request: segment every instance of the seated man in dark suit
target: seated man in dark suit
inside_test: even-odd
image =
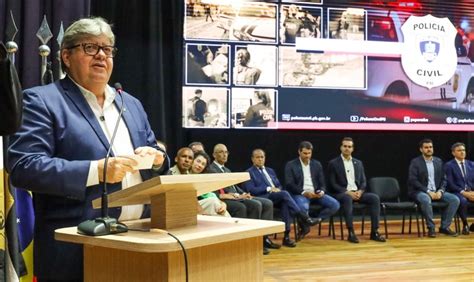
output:
[[[232,217],[241,217],[254,219],[273,220],[273,203],[269,199],[257,197],[254,197],[250,194],[245,192],[236,185],[234,185],[215,191],[219,198],[226,203],[228,211]],[[229,173],[232,171],[224,166],[227,162],[229,153],[226,146],[223,144],[217,144],[214,146],[213,155],[214,161],[209,167],[209,172],[214,173]],[[264,254],[268,254],[267,247],[274,248],[280,248],[280,245],[273,243],[266,235],[264,238]]]
[[[371,221],[371,230],[370,239],[379,242],[385,242],[385,238],[378,233],[380,210],[380,201],[379,196],[373,193],[365,192],[367,183],[363,163],[359,160],[352,157],[352,153],[354,149],[353,139],[349,137],[345,137],[342,141],[340,149],[342,154],[329,162],[328,171],[329,175],[330,191],[341,204],[349,234],[348,241],[354,243],[358,243],[359,241],[355,234],[353,227],[353,202],[356,201],[368,205],[370,209]]]
[[[302,211],[303,210],[307,215],[310,203],[315,203],[322,206],[322,209],[319,214],[317,221],[321,222],[323,220],[328,218],[337,212],[340,206],[338,201],[325,193],[325,183],[322,166],[319,161],[311,159],[313,150],[313,145],[307,141],[300,142],[298,153],[299,153],[299,157],[288,162],[285,167],[285,187],[292,196]],[[302,238],[310,231],[306,226],[302,226],[299,237]]]
[[[463,223],[462,234],[465,235],[469,235],[469,231],[474,232],[474,223],[471,224],[470,229],[468,228],[467,211],[468,202],[474,202],[474,162],[466,159],[466,150],[464,144],[459,142],[452,145],[451,150],[454,157],[452,160],[446,163],[444,169],[447,180],[447,186],[446,191],[452,193],[458,197],[460,201],[460,204],[458,209],[458,213]]]
[[[200,151],[205,152],[205,148],[203,144],[201,143],[203,142],[195,141],[193,142],[191,142],[188,146],[193,152],[195,154]]]
[[[428,139],[423,139],[419,144],[419,149],[422,155],[411,160],[409,168],[408,183],[408,189],[409,197],[416,201],[420,207],[422,213],[425,218],[428,229],[428,237],[436,237],[435,226],[433,219],[433,211],[431,201],[440,201],[448,203],[448,207],[443,210],[439,232],[451,236],[457,236],[457,233],[451,230],[450,226],[453,218],[459,205],[459,200],[456,196],[445,191],[446,187],[446,181],[443,169],[443,163],[440,158],[433,156],[434,149],[432,140]]]
[[[303,211],[299,207],[288,192],[283,190],[281,185],[273,169],[265,166],[265,152],[261,149],[253,150],[251,159],[253,164],[253,166],[246,170],[249,172],[251,179],[244,183],[244,189],[248,192],[255,196],[270,199],[274,205],[278,205],[281,210],[281,214],[282,218],[285,223],[285,229],[283,241],[284,246],[292,247],[296,246],[295,242],[290,239],[289,235],[291,228],[292,216],[296,216],[300,224],[308,227],[317,224],[317,221],[314,221]]]

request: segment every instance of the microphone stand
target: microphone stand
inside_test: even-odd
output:
[[[121,98],[122,103],[117,121],[112,135],[107,153],[104,161],[103,180],[103,189],[101,199],[101,217],[97,218],[93,220],[87,220],[79,224],[77,228],[79,234],[87,235],[92,236],[99,236],[127,232],[128,230],[127,226],[123,224],[118,222],[117,219],[109,217],[108,212],[108,200],[107,181],[106,177],[107,173],[107,167],[114,141],[118,128],[124,109],[124,102],[122,94],[122,88],[120,83],[116,83],[114,87],[116,91]]]

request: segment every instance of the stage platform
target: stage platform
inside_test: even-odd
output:
[[[370,224],[366,222],[365,235],[360,235],[360,222],[355,222],[355,228],[360,240],[360,244],[353,244],[339,238],[335,240],[328,236],[327,223],[323,224],[322,235],[318,237],[317,228],[313,228],[309,236],[297,243],[297,247],[293,248],[283,247],[277,250],[271,250],[270,254],[264,257],[264,281],[409,281],[474,281],[474,232],[467,236],[450,237],[443,234],[437,234],[437,238],[418,237],[416,233],[416,225],[412,226],[412,234],[399,234],[401,227],[401,220],[389,221],[389,239],[385,244],[369,240]],[[280,234],[273,242],[280,243],[282,237]],[[339,237],[339,223],[336,223],[335,230]],[[473,217],[468,222],[474,222]],[[439,219],[434,221],[439,225]],[[345,237],[348,231],[344,230]]]

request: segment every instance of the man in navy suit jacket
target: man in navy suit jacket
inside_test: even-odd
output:
[[[299,157],[288,162],[285,167],[285,187],[292,196],[296,202],[305,213],[308,213],[310,203],[314,203],[322,206],[322,209],[319,214],[320,221],[328,218],[337,212],[340,206],[337,200],[326,194],[326,188],[322,166],[320,162],[312,159],[313,145],[307,141],[301,141],[298,151]],[[300,230],[302,237],[310,231],[309,228]]]
[[[272,220],[273,218],[273,202],[266,198],[256,197],[244,191],[236,185],[232,185],[218,190],[214,192],[218,197],[218,198],[226,203],[228,210],[232,217],[242,217],[255,219]],[[215,144],[213,151],[214,162],[209,167],[209,171],[213,173],[229,173],[232,171],[225,166],[226,162],[227,164],[229,152],[224,144]],[[268,247],[269,248],[279,249],[281,246],[272,242],[268,236],[264,236],[264,243],[263,254],[265,255],[269,253]]]
[[[448,207],[443,210],[441,224],[439,232],[452,236],[457,236],[457,234],[449,228],[453,218],[459,205],[459,199],[454,195],[446,191],[446,181],[443,169],[443,163],[441,159],[434,156],[433,142],[429,139],[422,139],[419,144],[419,149],[422,155],[411,160],[409,168],[408,183],[408,189],[409,197],[418,203],[425,218],[428,229],[428,237],[436,237],[435,229],[435,225],[433,221],[433,213],[431,201],[441,201],[447,203]]]
[[[377,194],[366,192],[366,178],[363,163],[359,160],[352,157],[352,153],[354,149],[354,144],[353,139],[349,137],[344,137],[340,147],[341,155],[330,161],[328,167],[330,190],[333,195],[341,204],[345,220],[349,233],[348,241],[354,243],[358,243],[359,241],[355,234],[353,227],[353,202],[356,201],[368,205],[370,209],[371,221],[371,232],[370,239],[380,242],[385,242],[385,238],[378,233],[380,210],[380,200]]]
[[[91,201],[100,197],[104,180],[109,184],[110,193],[141,182],[152,177],[153,169],[136,172],[133,167],[137,163],[131,159],[116,157],[121,155],[146,154],[154,155],[154,166],[163,170],[164,153],[158,150],[154,133],[150,128],[144,109],[138,100],[126,93],[118,95],[114,89],[107,85],[113,68],[113,60],[116,50],[114,46],[114,36],[109,25],[101,18],[80,19],[72,24],[65,32],[61,50],[62,65],[68,76],[64,79],[48,85],[25,90],[24,95],[23,125],[11,139],[8,155],[8,167],[13,185],[33,191],[35,210],[34,251],[34,274],[38,277],[38,281],[81,281],[83,277],[83,253],[81,245],[59,242],[54,239],[54,230],[60,228],[74,226],[85,220],[100,217],[100,210],[92,210]],[[138,218],[145,213],[146,207],[140,205],[124,208],[113,208],[109,210],[111,217],[122,219]],[[119,109],[123,102],[125,109],[119,123],[112,154],[107,166],[107,174],[104,179],[104,158],[107,152],[111,135],[120,116]]]
[[[295,242],[290,239],[289,235],[291,228],[292,216],[296,216],[299,222],[308,227],[317,223],[317,221],[312,220],[306,213],[301,210],[287,191],[283,190],[281,185],[273,169],[265,166],[265,152],[261,149],[253,150],[251,159],[253,164],[253,166],[246,170],[249,172],[251,179],[243,184],[244,189],[252,195],[269,199],[276,205],[280,206],[282,219],[285,223],[285,229],[283,241],[283,245],[290,247],[294,247],[296,246]]]
[[[452,160],[446,163],[444,169],[447,180],[447,186],[446,190],[454,194],[459,198],[460,202],[458,213],[463,223],[462,234],[465,235],[469,235],[469,231],[474,231],[474,223],[472,223],[470,229],[468,228],[467,213],[468,202],[474,202],[474,162],[466,159],[466,153],[465,144],[459,142],[452,145],[451,150],[454,157]]]

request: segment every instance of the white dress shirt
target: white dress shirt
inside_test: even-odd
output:
[[[314,193],[316,189],[315,188],[311,177],[310,164],[308,163],[307,165],[302,162],[301,159],[299,159],[302,167],[303,175],[303,191],[302,195],[305,192],[310,192]]]
[[[356,191],[359,189],[358,188],[355,182],[355,171],[354,166],[352,161],[352,157],[348,158],[350,159],[345,159],[344,156],[341,155],[342,161],[343,159],[344,168],[348,185],[347,186],[347,191]]]
[[[98,103],[96,96],[92,93],[78,84],[71,78],[71,79],[78,87],[91,108],[101,127],[109,143],[119,115],[119,111],[115,105],[114,101],[116,94],[115,90],[111,87],[107,85],[105,89],[105,99],[102,109]],[[120,156],[135,155],[134,150],[128,129],[122,118],[120,120],[112,150],[115,156]],[[143,205],[132,205],[130,206],[123,206],[119,221],[136,219],[140,218],[143,212]],[[96,160],[91,161],[87,182],[87,187],[99,184],[98,165],[98,161]],[[127,173],[122,182],[122,190],[127,188],[143,182],[140,173]]]

